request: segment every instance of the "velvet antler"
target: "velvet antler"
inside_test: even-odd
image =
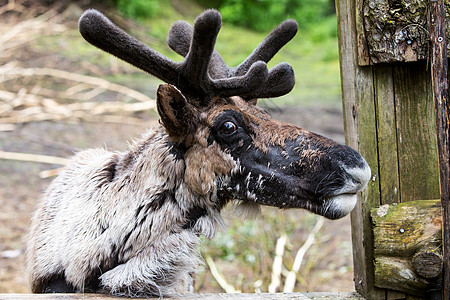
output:
[[[79,29],[83,37],[92,44],[167,82],[176,86],[189,98],[193,99],[200,105],[207,105],[210,98],[217,96],[243,96],[247,99],[257,97],[272,97],[287,93],[292,89],[294,82],[292,68],[287,64],[280,64],[273,68],[269,74],[266,63],[293,35],[285,41],[285,37],[279,38],[273,33],[265,41],[269,46],[264,46],[264,41],[253,53],[245,62],[231,72],[222,59],[214,50],[215,41],[221,26],[221,16],[216,10],[207,10],[196,19],[193,28],[187,23],[179,30],[187,30],[185,34],[169,34],[169,39],[173,45],[178,42],[170,37],[178,36],[179,42],[183,44],[181,53],[186,59],[178,63],[171,60],[124,32],[98,11],[92,9],[86,11],[79,20]],[[277,42],[280,38],[284,42]],[[275,41],[273,47],[271,41]]]
[[[260,61],[269,62],[272,57],[287,43],[294,37],[298,29],[298,23],[294,20],[286,20],[273,30],[248,57],[245,61],[235,68],[228,67],[218,52],[214,50],[211,59],[209,67],[209,73],[211,77],[216,78],[232,77],[244,75],[255,62]],[[271,69],[264,83],[257,89],[247,94],[241,94],[240,96],[247,99],[277,97],[286,94],[291,91],[295,83],[294,73],[290,65],[286,63],[280,63]],[[188,55],[190,45],[194,30],[190,24],[184,21],[177,21],[172,26],[168,34],[167,42],[171,49],[183,56]]]

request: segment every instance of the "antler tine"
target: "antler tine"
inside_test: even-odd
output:
[[[172,24],[167,39],[167,43],[172,50],[184,57],[188,54],[193,33],[193,27],[186,21],[181,20]],[[228,73],[229,68],[225,63],[221,56],[214,50],[212,54],[211,59],[209,66],[209,75],[213,78],[219,78],[230,77]]]
[[[287,63],[280,63],[270,69],[270,71],[264,84],[258,89],[250,93],[241,95],[242,98],[246,99],[265,98],[269,98],[282,96],[290,92],[293,88],[295,84],[295,77],[294,72],[291,66]]]
[[[251,94],[259,89],[266,80],[268,76],[269,72],[265,62],[259,61],[255,62],[245,74],[241,76],[235,76],[227,78],[221,78],[212,80],[212,85],[216,95],[220,96],[225,97],[240,95],[244,95]]]
[[[283,22],[268,35],[244,62],[234,69],[227,66],[220,55],[214,50],[209,67],[209,75],[218,82],[224,83],[234,78],[241,82],[245,80],[242,75],[247,72],[245,78],[249,78],[249,71],[252,75],[255,70],[250,72],[252,65],[259,61],[268,62],[285,44],[291,40],[296,33],[298,28],[297,22],[293,20],[288,20]],[[229,89],[235,93],[234,95],[238,95],[246,99],[277,97],[286,94],[291,91],[295,83],[294,72],[289,64],[285,63],[281,63],[271,69],[266,78],[265,82],[259,86],[256,90],[252,89],[259,84],[248,86],[247,90],[239,90],[242,93],[236,94],[238,90],[230,88],[230,84],[227,85]],[[188,23],[184,21],[178,21],[172,25],[168,35],[167,42],[174,51],[183,56],[187,55],[187,48],[190,43],[193,32],[192,26]]]
[[[270,61],[277,52],[294,37],[298,29],[298,25],[296,21],[292,19],[284,21],[273,30],[258,46],[248,57],[247,59],[234,69],[234,76],[244,74],[257,61],[262,61],[266,62]],[[278,97],[286,94],[291,91],[295,84],[295,78],[293,68],[287,63],[280,63],[271,69],[268,75],[266,82],[258,89],[250,93],[241,95],[245,99]]]
[[[193,28],[187,21],[181,20],[173,23],[169,31],[167,39],[167,43],[172,50],[184,57],[188,54],[193,33]]]
[[[253,63],[257,61],[262,61],[266,62],[270,61],[277,52],[294,37],[298,29],[298,25],[296,21],[292,19],[284,21],[273,30],[258,46],[248,57],[246,60],[236,67],[235,74],[237,75],[241,75],[246,72]]]
[[[237,95],[257,90],[266,79],[268,72],[265,62],[259,62],[252,65],[247,72],[241,76],[225,78],[211,78],[209,70],[215,64],[210,62],[214,52],[215,41],[221,26],[221,15],[215,10],[207,10],[195,20],[190,47],[183,65],[182,72],[188,80],[191,86],[195,84],[200,87],[201,91],[192,94],[197,97],[202,105],[207,105],[206,101],[213,96],[220,96],[225,97]],[[202,90],[204,94],[204,97],[198,97]],[[220,57],[217,53],[214,58]],[[185,48],[181,47],[185,53]]]
[[[106,17],[95,9],[89,9],[83,13],[79,21],[79,30],[82,35],[88,42],[101,49],[159,78],[168,83],[176,84],[178,78],[176,70],[178,69],[179,65],[166,57],[155,51],[143,43],[132,37],[116,26]]]
[[[220,14],[213,10],[208,10],[203,13],[195,20],[191,43],[183,65],[184,70],[193,82],[198,82],[207,81],[203,83],[206,84],[205,88],[208,88],[210,82],[207,73],[211,57],[214,50],[216,39],[222,24]]]
[[[213,65],[220,63],[224,66],[223,71],[228,69],[218,54],[214,52],[214,45],[221,26],[221,16],[216,10],[208,10],[201,14],[195,21],[193,30],[187,29],[190,39],[181,39],[182,43],[179,47],[185,56],[185,60],[180,63],[174,62],[129,35],[116,26],[107,18],[98,11],[92,9],[86,11],[79,20],[79,29],[83,37],[92,44],[171,84],[176,86],[197,105],[205,106],[210,98],[217,95],[223,97],[250,93],[259,89],[266,79],[268,72],[265,63],[259,61],[250,65],[240,76],[215,76],[211,78],[208,72],[211,58],[214,57]],[[190,47],[186,53],[188,43]]]

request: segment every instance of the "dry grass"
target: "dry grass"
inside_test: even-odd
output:
[[[14,60],[17,49],[39,36],[46,35],[59,34],[67,29],[60,23],[64,21],[64,13],[58,13],[58,6],[43,13],[40,12],[45,9],[38,7],[27,8],[26,1],[10,1],[8,5],[0,7],[0,19],[5,20],[0,29],[0,123],[6,124],[31,122],[49,120],[82,120],[103,122],[134,123],[141,123],[135,118],[131,117],[131,114],[140,111],[147,111],[155,108],[155,101],[142,93],[119,84],[113,83],[107,80],[52,68],[32,68],[24,67],[22,62]],[[99,103],[97,99],[101,98],[102,94],[108,92],[120,94],[123,101],[112,101]],[[47,78],[47,82],[58,80],[63,82],[57,86],[46,86],[41,78]],[[24,80],[36,82],[31,88],[24,88]],[[27,12],[26,20],[18,21],[14,16],[21,15]]]

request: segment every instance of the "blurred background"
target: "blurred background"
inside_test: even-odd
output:
[[[242,62],[274,27],[286,18],[295,18],[299,24],[299,31],[295,38],[276,55],[268,67],[284,61],[292,65],[296,75],[296,86],[290,94],[276,99],[264,99],[258,104],[270,112],[273,116],[344,143],[335,12],[333,0],[120,0],[100,1],[0,0],[0,293],[29,293],[25,275],[24,244],[30,218],[43,191],[65,162],[78,149],[100,147],[121,151],[127,149],[127,143],[158,122],[154,99],[159,80],[95,48],[83,40],[77,29],[77,20],[84,10],[92,7],[101,11],[126,31],[175,61],[183,59],[168,48],[165,41],[170,25],[181,18],[191,23],[205,8],[218,8],[223,17],[223,25],[215,47],[230,67]],[[260,217],[246,221],[228,209],[224,212],[227,228],[210,241],[205,240],[201,249],[206,263],[197,274],[195,286],[197,292],[353,291],[352,249],[349,216],[337,221],[329,221],[305,211],[264,208]]]

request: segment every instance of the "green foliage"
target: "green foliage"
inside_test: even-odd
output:
[[[337,30],[336,17],[335,15],[331,15],[314,24],[315,25],[311,27],[309,31],[309,36],[312,41],[316,43],[322,41],[327,40],[330,38],[337,38]]]
[[[160,5],[159,0],[116,0],[117,9],[125,15],[132,18],[139,19],[143,19],[157,15]]]
[[[266,31],[270,30],[287,18],[291,18],[296,19],[299,23],[300,28],[309,29],[329,16],[334,14],[334,1],[328,0],[215,0],[211,1],[201,0],[192,0],[206,8],[215,8],[220,10],[225,23],[248,28],[258,31]],[[119,11],[128,17],[139,19],[144,19],[156,16],[164,10],[168,1],[160,0],[114,0]],[[183,7],[190,1],[182,1],[175,5]]]
[[[287,18],[293,18],[298,20],[300,28],[308,28],[315,24],[334,12],[333,8],[334,2],[329,0],[223,0],[215,2],[222,15],[225,22],[253,29],[259,31],[266,31],[271,29]]]

